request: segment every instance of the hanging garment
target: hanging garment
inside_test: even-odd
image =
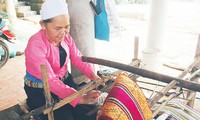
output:
[[[117,9],[116,5],[114,0],[105,0],[105,7],[107,14],[108,22],[110,29],[110,41],[112,38],[116,39],[114,38],[119,38],[121,37],[120,24],[120,20]]]
[[[109,41],[110,31],[110,30],[107,17],[107,13],[105,9],[105,7],[104,0],[97,0],[96,3],[97,16],[96,14],[94,18],[95,28],[95,38],[99,40],[102,40]]]

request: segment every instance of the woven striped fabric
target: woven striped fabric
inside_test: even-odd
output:
[[[142,91],[137,84],[125,75],[118,75],[102,107],[97,117],[97,120],[152,120],[152,112]]]
[[[164,106],[161,111],[164,113],[162,114],[166,114],[171,117],[174,119],[181,120],[200,120],[200,112],[199,112],[196,110],[192,108],[187,105],[182,101],[179,99],[174,99],[170,101],[167,104],[167,106]],[[162,117],[165,115],[161,115],[156,119],[160,118],[162,120]]]

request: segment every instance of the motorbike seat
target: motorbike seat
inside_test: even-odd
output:
[[[8,39],[9,40],[14,39],[12,38],[16,38],[15,37],[14,33],[13,33],[8,30],[4,30],[3,33]]]

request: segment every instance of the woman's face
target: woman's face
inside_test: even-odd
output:
[[[56,44],[54,45],[59,45],[62,40],[64,39],[65,35],[69,33],[70,27],[69,16],[67,15],[59,15],[61,16],[57,16],[51,19],[51,22],[46,23],[42,23],[42,28],[45,30],[47,37],[51,43]]]

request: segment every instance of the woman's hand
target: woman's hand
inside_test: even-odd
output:
[[[91,102],[97,102],[98,99],[97,98],[99,97],[100,93],[101,92],[97,90],[93,90],[89,92],[88,93],[83,95],[81,101],[80,99],[79,104],[87,104]]]

